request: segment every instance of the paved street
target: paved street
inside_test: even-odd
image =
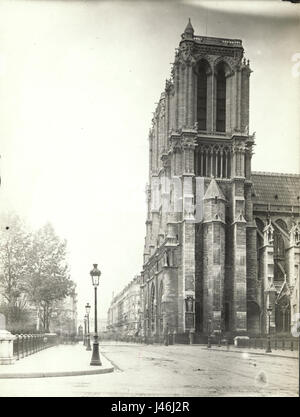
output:
[[[127,344],[117,343],[105,344],[101,345],[101,352],[116,366],[115,372],[109,374],[29,379],[7,379],[0,380],[0,396],[134,396],[265,396],[298,396],[299,364],[297,359],[251,354],[245,352],[225,351],[209,350],[203,346],[176,345],[172,346]],[[90,351],[85,353],[90,356]]]

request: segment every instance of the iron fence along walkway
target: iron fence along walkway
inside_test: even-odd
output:
[[[38,352],[42,350],[53,346],[58,344],[59,340],[57,335],[51,334],[15,334],[16,337],[13,343],[13,354],[16,359],[17,360]]]

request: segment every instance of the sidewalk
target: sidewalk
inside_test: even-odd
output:
[[[224,351],[236,353],[252,354],[257,355],[263,355],[273,357],[282,357],[295,359],[299,359],[299,355],[298,351],[294,350],[295,351],[278,349],[277,350],[273,349],[271,353],[266,353],[265,349],[258,348],[256,349],[252,348],[236,347],[232,345],[230,345],[228,350],[225,346],[218,347],[217,345],[212,345],[210,349],[209,347],[208,349],[206,345],[192,345],[194,346],[198,346],[204,349],[216,351]]]
[[[262,355],[274,357],[282,357],[295,359],[299,359],[299,354],[297,349],[293,351],[286,349],[287,350],[277,349],[278,350],[272,349],[272,353],[266,353],[264,349],[259,348],[235,347],[234,345],[230,345],[228,350],[226,346],[217,347],[219,345],[212,345],[211,348],[207,348],[207,345],[203,344],[195,344],[191,345],[187,344],[180,344],[176,343],[175,345],[168,345],[167,348],[171,349],[175,347],[184,347],[182,346],[193,348],[198,348],[206,350],[217,351],[224,351],[234,353],[241,353],[258,355]],[[132,343],[119,341],[120,342],[114,341],[103,341],[101,346],[109,345],[113,345],[136,346],[136,347],[143,346],[165,346],[157,343],[150,345],[136,343]]]
[[[84,375],[110,373],[114,371],[114,367],[101,353],[101,346],[99,346],[100,350],[100,358],[103,366],[90,366],[90,362],[92,354],[91,350],[87,352],[81,343],[76,345],[60,345],[49,348],[21,359],[10,365],[0,365],[0,379],[7,378],[31,378],[54,377]]]

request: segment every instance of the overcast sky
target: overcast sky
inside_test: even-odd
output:
[[[182,1],[135,1],[131,2],[103,1],[0,0],[0,145],[2,182],[0,190],[1,212],[12,210],[24,217],[35,229],[48,221],[52,222],[58,234],[67,239],[72,276],[78,287],[80,319],[84,313],[83,307],[86,302],[94,302],[89,273],[93,263],[98,263],[102,273],[99,290],[100,316],[105,318],[113,290],[117,292],[141,271],[145,229],[145,187],[148,169],[148,133],[154,109],[170,70],[181,35],[190,16],[196,34],[242,39],[246,56],[252,68],[250,102],[250,132],[256,131],[256,145],[253,166],[253,170],[299,173],[300,102],[299,73],[296,60],[300,58],[299,32],[300,28],[299,5],[278,1],[255,2],[251,1],[216,2]]]

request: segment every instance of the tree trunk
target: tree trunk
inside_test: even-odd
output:
[[[45,332],[49,333],[49,307],[47,304],[46,309],[46,317],[45,328]]]
[[[44,306],[43,309],[43,329],[45,333],[46,330],[46,306]]]

